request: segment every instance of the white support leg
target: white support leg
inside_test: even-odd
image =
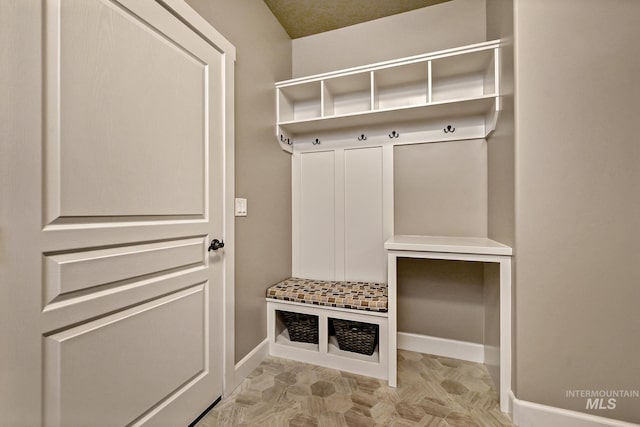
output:
[[[511,279],[512,275],[511,268],[511,257],[501,259],[500,263],[500,407],[502,412],[509,412],[509,394],[511,391],[511,369],[512,347],[511,338],[512,334],[511,315],[512,295],[511,293],[512,289]]]
[[[390,253],[388,255],[388,342],[388,364],[389,368],[388,383],[390,387],[397,387],[397,255]]]

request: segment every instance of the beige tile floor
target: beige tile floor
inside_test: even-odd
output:
[[[486,368],[481,364],[400,350],[398,354],[398,388],[389,388],[384,381],[284,359],[269,357],[238,387],[230,397],[221,402],[196,425],[200,427],[231,426],[288,426],[292,427],[315,426],[339,427],[382,426],[498,426],[513,426],[508,416],[500,412],[497,395]]]

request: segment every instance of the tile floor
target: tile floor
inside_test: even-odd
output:
[[[398,355],[398,388],[389,388],[384,381],[284,359],[269,357],[247,378],[229,398],[221,402],[198,423],[197,427],[232,426],[288,426],[292,427],[321,426],[333,427],[388,426],[497,426],[513,426],[508,416],[500,412],[497,395],[486,368],[481,364],[399,350]]]

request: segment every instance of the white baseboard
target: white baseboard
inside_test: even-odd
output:
[[[513,421],[516,426],[521,427],[546,427],[550,426],[557,427],[638,427],[638,424],[615,420],[608,418],[584,413],[540,404],[517,399],[513,393],[510,393],[510,405],[513,409]]]
[[[400,349],[441,356],[480,363],[484,363],[484,345],[475,343],[415,334],[409,333],[397,332],[397,348]]]
[[[269,355],[269,340],[266,338],[252,350],[240,361],[235,365],[234,382],[233,389],[237,388],[240,384],[254,369],[258,367],[263,360]]]

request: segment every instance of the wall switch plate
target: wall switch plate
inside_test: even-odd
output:
[[[243,198],[235,198],[235,216],[247,216],[247,199]]]

